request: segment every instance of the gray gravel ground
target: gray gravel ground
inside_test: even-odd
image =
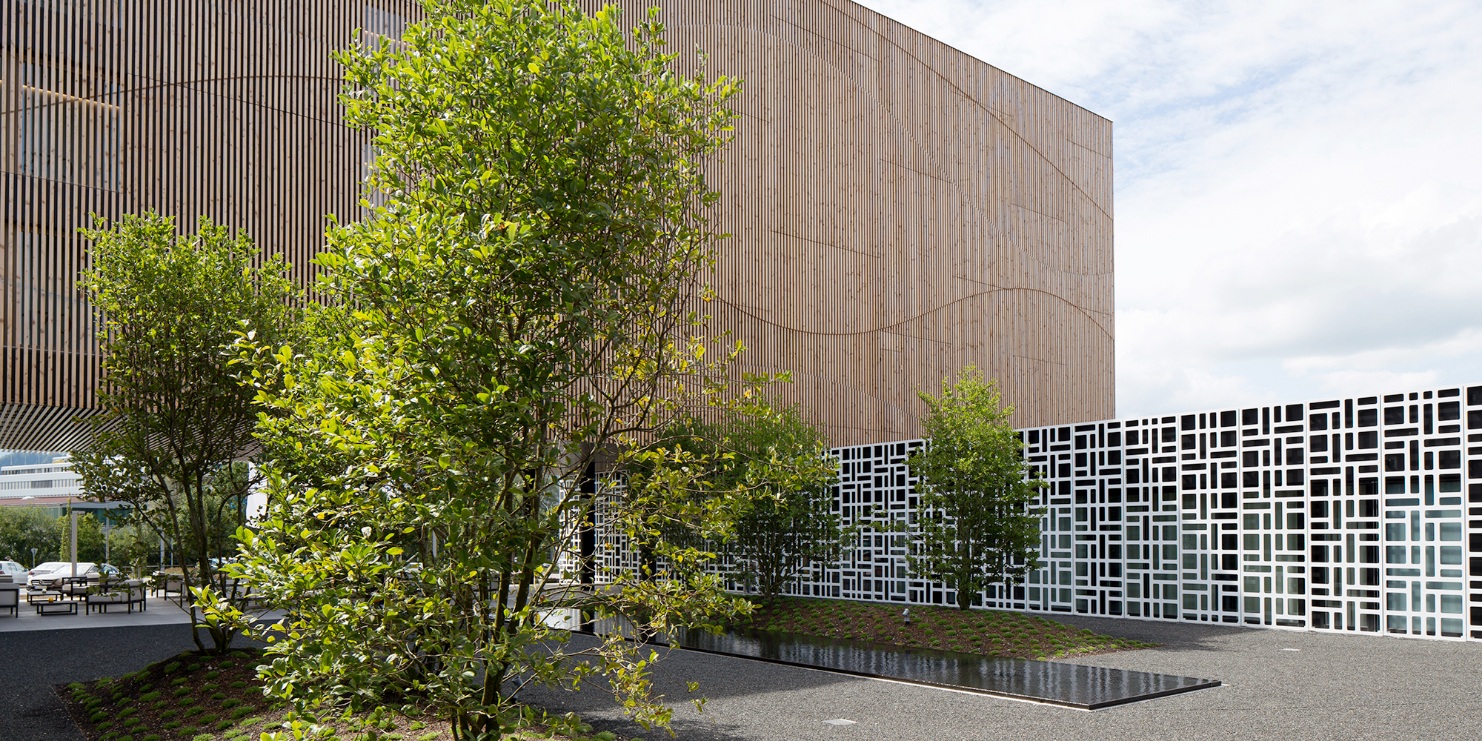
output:
[[[741,739],[1048,739],[1383,738],[1482,738],[1482,644],[1066,617],[1064,621],[1101,632],[1160,642],[1159,648],[1083,658],[1081,663],[1221,679],[1224,687],[1094,712],[1088,712],[684,651],[670,652],[657,670],[656,687],[676,703],[674,730],[680,739],[722,740]],[[52,685],[126,673],[194,646],[181,625],[0,633],[5,670],[0,676],[0,741],[82,741],[52,690]],[[626,722],[610,697],[594,685],[577,694],[541,690],[527,692],[523,698],[558,711],[575,710],[599,728],[645,739],[669,739]],[[700,715],[686,702],[684,679],[699,680],[708,702]],[[828,725],[824,720],[853,720],[853,725]]]
[[[1101,632],[1159,642],[1161,647],[1078,659],[1080,663],[1220,679],[1223,687],[1093,712],[1082,711],[689,652],[672,652],[661,662],[656,681],[658,690],[676,701],[674,729],[679,739],[855,739],[1019,739],[1482,738],[1482,644],[1102,619],[1071,618],[1064,621]],[[609,696],[594,686],[574,695],[544,690],[528,692],[525,699],[557,710],[575,710],[598,728],[647,739],[669,738],[663,732],[646,732],[625,721]],[[685,703],[684,679],[698,680],[708,701],[702,714]],[[851,725],[826,725],[833,718],[856,721]]]
[[[53,690],[54,685],[120,675],[194,647],[188,627],[180,625],[147,626],[74,629],[0,633],[0,652],[4,668],[0,673],[0,741],[84,741]]]

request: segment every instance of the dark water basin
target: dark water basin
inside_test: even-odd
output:
[[[1013,659],[997,659],[937,650],[909,649],[857,641],[754,631],[740,631],[719,635],[687,630],[677,635],[672,643],[680,648],[860,676],[885,679],[1092,710],[1219,686],[1220,681],[1164,674],[1053,662]]]

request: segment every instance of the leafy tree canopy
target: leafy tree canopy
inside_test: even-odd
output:
[[[0,508],[0,559],[12,560],[33,569],[39,562],[52,559],[57,555],[55,531],[55,517],[38,508],[6,506]]]
[[[682,419],[669,430],[670,438],[686,448],[703,452],[716,463],[707,478],[715,491],[722,492],[738,505],[732,540],[726,547],[736,574],[749,591],[754,588],[764,599],[775,599],[808,565],[836,557],[846,532],[836,511],[831,486],[837,478],[838,462],[828,455],[826,439],[817,427],[803,418],[795,406],[777,408],[760,402],[708,421],[700,418]]]
[[[93,419],[93,441],[87,449],[73,455],[73,469],[81,476],[85,492],[92,500],[126,502],[135,518],[195,560],[186,573],[186,588],[196,589],[208,583],[213,569],[209,558],[228,554],[235,544],[221,538],[220,520],[240,511],[249,486],[244,467],[233,464],[251,454],[257,410],[252,402],[256,391],[240,382],[233,344],[244,333],[265,341],[281,342],[294,322],[293,294],[282,259],[273,258],[254,268],[257,252],[249,237],[202,218],[193,234],[180,234],[173,219],[151,212],[82,231],[89,242],[90,266],[79,283],[101,318],[104,380],[99,393],[104,414]],[[217,621],[200,622],[192,611],[192,634],[203,651],[202,630],[210,636],[215,651],[226,651],[236,631]]]
[[[1013,407],[1003,407],[996,381],[985,381],[977,368],[970,366],[959,373],[956,383],[943,382],[941,396],[919,393],[929,410],[923,424],[928,443],[908,460],[910,471],[920,479],[921,511],[915,526],[909,563],[917,577],[937,580],[956,591],[958,608],[968,609],[985,588],[1019,579],[1037,567],[1039,547],[1039,514],[1034,506],[1042,482],[1035,479],[1023,456],[1021,438],[1009,422]]]
[[[242,533],[244,558],[231,569],[289,611],[265,677],[272,692],[309,708],[407,700],[449,716],[460,739],[499,735],[501,713],[523,681],[575,684],[599,671],[641,722],[664,724],[669,712],[650,691],[647,649],[613,636],[591,649],[571,649],[547,621],[561,616],[620,617],[654,632],[702,622],[739,608],[702,569],[710,553],[666,538],[663,523],[681,520],[708,537],[727,531],[724,509],[688,498],[708,462],[686,451],[642,444],[666,419],[724,397],[726,352],[717,352],[694,311],[707,296],[699,279],[712,263],[711,193],[702,170],[729,135],[731,81],[677,73],[679,60],[665,52],[656,12],[627,34],[613,8],[587,15],[568,2],[431,0],[397,43],[364,43],[339,56],[350,88],[343,98],[349,123],[375,132],[369,218],[331,230],[319,289],[326,306],[310,311],[303,340],[290,345],[244,342],[264,415],[259,428],[271,505],[259,530]],[[591,515],[591,499],[573,485],[600,456],[648,460],[655,475],[631,483],[613,525],[665,563],[662,579],[611,572],[601,589],[579,583],[572,536]]]

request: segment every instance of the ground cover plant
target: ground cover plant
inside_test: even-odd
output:
[[[882,643],[912,648],[928,648],[995,657],[1045,660],[1154,646],[1146,642],[1097,634],[1043,617],[1014,612],[993,610],[958,610],[945,607],[911,606],[909,624],[902,615],[904,605],[818,599],[783,598],[759,604],[748,620],[737,627]]]
[[[415,712],[390,712],[385,707],[351,716],[341,715],[311,720],[294,713],[285,704],[265,696],[256,669],[265,660],[258,650],[239,650],[224,656],[187,652],[124,676],[68,685],[58,690],[79,728],[90,741],[242,741],[308,739],[319,741],[446,741],[454,737],[448,721]],[[614,741],[611,732],[596,733],[573,715],[555,716],[527,706],[507,716],[506,739],[570,739],[574,741]]]

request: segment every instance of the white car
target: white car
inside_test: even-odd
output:
[[[29,579],[32,586],[52,587],[62,579],[73,576],[72,562],[45,562],[30,570]],[[98,574],[99,570],[96,564],[91,562],[77,562],[76,567],[76,576],[82,577]]]
[[[10,576],[13,584],[24,585],[28,583],[28,571],[18,563],[13,561],[0,561],[0,574],[4,574]]]

